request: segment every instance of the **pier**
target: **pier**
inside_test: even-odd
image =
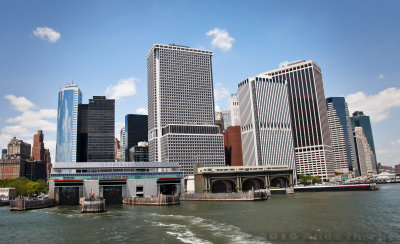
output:
[[[176,205],[180,204],[180,199],[179,195],[166,195],[160,194],[156,197],[134,197],[124,198],[123,201],[124,204],[137,205],[155,205],[159,206],[166,205]]]
[[[298,187],[294,187],[294,192],[313,192],[334,191],[362,191],[377,190],[379,189],[375,182],[370,184],[364,184],[344,185],[322,185],[310,186]]]
[[[263,200],[267,200],[268,198],[271,194],[269,190],[251,190],[247,192],[231,193],[202,193],[186,194],[182,194],[180,200],[185,201],[248,201]]]
[[[37,199],[24,197],[22,198],[16,198],[15,200],[11,200],[10,203],[10,211],[23,211],[28,210],[45,208],[50,207],[57,205],[55,199]]]

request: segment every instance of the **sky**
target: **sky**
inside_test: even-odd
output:
[[[0,148],[5,148],[13,136],[31,143],[34,133],[41,128],[45,135],[45,147],[50,148],[54,159],[55,155],[57,100],[59,89],[72,82],[79,86],[83,94],[83,103],[87,103],[92,96],[101,95],[116,99],[116,136],[124,122],[124,115],[132,113],[147,113],[147,79],[146,54],[154,44],[168,44],[173,43],[213,51],[213,75],[216,107],[222,110],[228,108],[230,95],[237,92],[237,84],[245,79],[276,68],[283,61],[313,60],[322,68],[325,97],[345,96],[351,112],[360,110],[371,117],[378,162],[384,165],[394,165],[400,163],[400,77],[398,62],[400,56],[399,1],[371,1],[367,0],[331,1],[170,1],[12,1],[3,0],[0,4]]]

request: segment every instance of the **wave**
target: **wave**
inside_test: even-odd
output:
[[[204,231],[211,234],[215,238],[222,239],[227,242],[232,243],[250,243],[248,244],[268,243],[265,239],[244,232],[238,227],[213,220],[194,216],[172,215],[161,215],[153,213],[151,215],[158,218],[158,221],[153,221],[151,225],[166,228],[166,234],[176,237],[179,240],[185,243],[213,243],[195,234],[196,231]]]

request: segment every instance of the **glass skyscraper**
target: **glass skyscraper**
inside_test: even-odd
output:
[[[60,89],[58,99],[57,129],[56,156],[55,162],[76,162],[77,140],[78,107],[78,104],[82,104],[82,94],[80,90],[76,84],[69,84],[64,88]]]
[[[348,108],[347,104],[344,97],[330,97],[326,99],[327,105],[327,111],[329,126],[331,134],[332,149],[335,163],[335,169],[338,170],[348,171],[349,170],[354,172],[356,176],[359,176],[359,172],[357,159],[355,149],[352,130]]]
[[[374,143],[373,135],[371,126],[370,117],[365,115],[364,114],[362,111],[357,111],[353,113],[353,117],[351,117],[351,121],[352,125],[353,128],[358,127],[362,127],[365,135],[373,153],[374,155],[376,163],[377,162],[376,158],[376,154],[375,150]]]

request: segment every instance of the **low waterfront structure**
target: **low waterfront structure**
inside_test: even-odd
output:
[[[201,165],[196,165],[195,170],[195,193],[221,193],[244,192],[252,190],[266,189],[272,186],[286,187],[294,185],[294,169],[289,169],[287,165],[269,165],[259,166],[213,167],[201,167]]]
[[[107,204],[114,203],[122,203],[123,198],[135,196],[138,197],[146,197],[157,196],[160,194],[170,195],[179,194],[184,191],[184,184],[183,173],[178,163],[164,162],[92,162],[88,163],[55,163],[52,169],[49,187],[49,197],[55,199],[61,205],[74,205],[79,203],[79,199],[83,197],[89,197],[91,193],[104,198]]]

